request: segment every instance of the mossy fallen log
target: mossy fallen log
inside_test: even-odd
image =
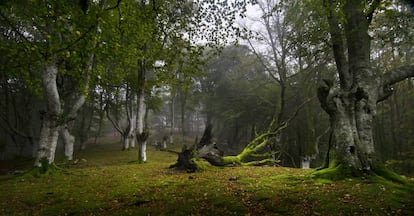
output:
[[[170,166],[171,168],[184,169],[190,172],[194,172],[200,169],[195,161],[200,161],[200,159],[204,160],[214,166],[250,166],[273,165],[277,164],[279,161],[272,158],[272,155],[266,152],[262,153],[264,148],[268,145],[270,138],[278,133],[285,128],[285,126],[279,127],[278,130],[267,132],[259,135],[246,146],[240,154],[233,156],[224,156],[223,151],[220,150],[216,144],[211,141],[212,136],[211,134],[212,126],[210,125],[205,129],[204,134],[199,143],[190,148],[183,148],[182,152],[179,155],[177,161],[174,165]]]

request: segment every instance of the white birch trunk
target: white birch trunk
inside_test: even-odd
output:
[[[74,145],[76,137],[71,134],[69,130],[69,126],[67,122],[68,121],[74,120],[76,117],[78,112],[84,104],[86,100],[86,93],[80,95],[78,99],[72,107],[68,115],[67,114],[67,119],[65,119],[65,123],[62,125],[60,133],[62,139],[64,144],[65,151],[64,151],[66,159],[70,161],[71,160],[73,160]],[[89,82],[89,78],[86,78],[85,83]],[[86,89],[88,89],[88,85],[86,83]]]
[[[74,136],[70,134],[67,124],[63,125],[60,131],[60,134],[64,144],[64,152],[66,159],[70,161],[73,160],[73,155],[75,138]]]
[[[136,134],[137,116],[137,110],[135,104],[136,106],[136,97],[134,96],[133,98],[131,111],[130,112],[130,121],[129,119],[130,124],[130,128],[128,134],[129,138],[130,136],[129,144],[130,148],[135,148],[136,144]]]
[[[89,79],[91,70],[92,70],[94,58],[95,58],[94,54],[93,53],[90,57],[88,65],[86,69],[87,70],[87,74],[84,81],[85,87],[84,85],[84,90],[83,92],[79,92],[79,95],[76,101],[71,108],[65,119],[60,131],[61,137],[63,141],[65,150],[64,152],[67,160],[73,160],[74,145],[75,141],[76,138],[70,133],[69,128],[68,122],[76,119],[78,112],[86,102],[87,92],[89,89]]]
[[[136,130],[137,112],[136,103],[137,98],[135,94],[131,95],[127,94],[126,112],[127,116],[127,127],[125,131],[126,135],[124,141],[124,150],[128,150],[130,148],[134,148],[136,144],[136,136],[135,132]]]
[[[43,91],[43,95],[46,105],[46,110],[42,117],[41,129],[40,133],[39,146],[37,153],[35,162],[34,166],[41,166],[41,161],[46,159],[49,164],[54,162],[54,158],[56,149],[59,132],[58,119],[61,112],[61,108],[60,99],[57,87],[56,80],[58,71],[55,61],[47,65],[41,76],[42,82]]]
[[[126,135],[123,140],[123,150],[129,150],[130,144],[130,136],[128,135]]]
[[[131,137],[130,146],[131,148],[135,148],[136,146],[136,140],[135,135],[132,139]]]
[[[144,130],[144,121],[146,109],[145,100],[144,90],[142,88],[140,91],[139,89],[138,100],[138,105],[137,128],[137,132],[138,136],[143,134]],[[139,151],[138,160],[141,162],[146,162],[147,158],[146,151],[146,147],[147,141],[145,140],[138,139],[138,145]]]
[[[311,159],[310,157],[304,157],[302,160],[301,165],[302,169],[310,169],[310,165]]]

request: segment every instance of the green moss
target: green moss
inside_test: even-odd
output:
[[[44,164],[41,165],[41,167],[34,167],[27,172],[23,174],[23,177],[31,176],[38,177],[44,177],[57,174],[73,174],[68,169],[60,167],[54,163],[48,164],[50,163],[46,163],[46,165]]]
[[[240,159],[238,156],[225,156],[221,158],[224,160],[223,161],[223,165],[228,165],[235,164],[239,165],[241,164]]]
[[[207,161],[195,158],[193,158],[192,161],[197,167],[197,170],[201,171],[211,169],[215,166],[213,166],[209,163]]]
[[[327,184],[332,184],[335,182],[333,181],[328,179],[318,178],[316,179],[315,180],[315,185],[321,186]]]
[[[29,176],[22,176],[4,181],[0,181],[0,215],[249,215],[392,215],[413,215],[408,207],[413,206],[411,186],[399,184],[373,175],[364,179],[352,179],[344,181],[336,181],[325,179],[310,179],[311,170],[296,169],[277,167],[233,167],[217,168],[202,160],[194,161],[200,165],[206,165],[205,171],[191,174],[166,168],[176,160],[176,155],[165,152],[157,151],[150,145],[148,155],[151,160],[148,164],[127,163],[136,157],[136,152],[124,152],[110,148],[107,153],[98,150],[92,146],[83,153],[82,158],[87,158],[87,162],[70,165],[68,169],[74,174],[68,175],[59,172],[40,178]]]
[[[408,182],[408,180],[402,176],[396,173],[384,166],[378,166],[373,168],[373,172],[380,177],[384,178],[384,179],[392,181],[398,183],[403,184],[407,184]]]
[[[342,164],[338,164],[336,162],[331,165],[335,165],[337,166],[331,166],[327,168],[315,171],[311,176],[313,178],[319,178],[331,180],[335,181],[339,180],[343,180],[343,179],[355,177],[357,176],[353,168]]]

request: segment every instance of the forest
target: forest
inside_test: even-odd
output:
[[[414,213],[414,3],[409,0],[95,0],[2,0],[0,8],[0,215],[409,215]]]

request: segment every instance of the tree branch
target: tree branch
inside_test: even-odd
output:
[[[328,10],[328,15],[327,17],[329,26],[329,30],[331,38],[332,47],[336,64],[337,69],[340,80],[340,84],[342,88],[346,89],[350,89],[351,85],[352,78],[349,70],[348,61],[345,55],[345,51],[342,31],[339,25],[339,22],[335,16],[333,9],[335,7],[331,0],[325,0],[324,3],[325,8]]]
[[[251,41],[249,40],[251,39],[247,39],[248,42],[254,54],[258,59],[264,68],[268,71],[270,76],[277,82],[280,84],[280,79],[275,76],[272,72],[273,70],[267,66],[267,65],[263,59],[262,58],[262,57],[257,51],[254,47]]]
[[[396,68],[384,74],[382,83],[384,87],[385,86],[389,86],[401,81],[405,79],[410,77],[414,77],[414,65],[405,65],[398,68]]]
[[[382,0],[373,0],[373,1],[370,5],[367,11],[366,10],[366,14],[368,22],[369,23],[371,23],[373,16],[373,15],[375,11],[378,7],[381,1]]]
[[[391,87],[392,85],[404,80],[405,79],[410,77],[414,77],[414,65],[407,65],[396,68],[384,74],[382,78],[382,86],[380,86],[379,90],[379,94],[377,102],[381,102],[387,98],[392,94],[393,90]]]

